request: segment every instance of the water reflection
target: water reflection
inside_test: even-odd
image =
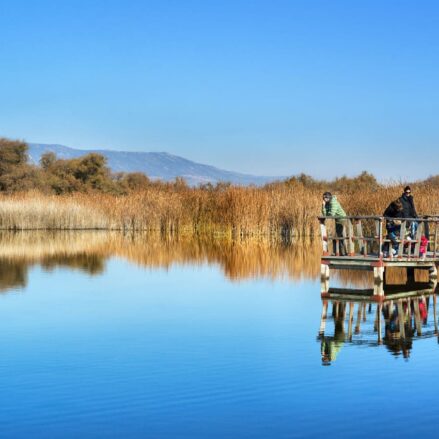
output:
[[[404,288],[390,288],[386,293],[386,298],[381,304],[370,300],[367,295],[351,295],[348,290],[334,289],[329,292],[332,299],[322,299],[322,311],[318,339],[321,349],[322,365],[329,365],[336,360],[344,345],[371,346],[384,345],[393,356],[401,356],[406,359],[410,357],[414,340],[429,337],[438,336],[437,306],[437,297],[438,289],[436,283],[427,284],[419,282],[417,290],[413,290],[413,285],[409,285]]]
[[[313,240],[289,243],[248,240],[237,241],[223,238],[184,236],[172,237],[148,233],[125,234],[117,232],[52,232],[33,231],[29,232],[0,232],[0,292],[14,287],[21,288],[26,285],[28,267],[39,265],[46,270],[52,270],[58,267],[66,267],[84,272],[90,275],[99,275],[105,272],[107,260],[112,257],[119,257],[146,268],[167,270],[176,265],[195,265],[208,264],[220,267],[226,278],[234,282],[251,278],[284,279],[293,281],[308,280],[315,280],[319,278],[321,243]],[[339,270],[334,277],[340,285],[353,285],[357,287],[365,287],[374,282],[370,273],[364,272]],[[395,279],[400,279],[401,275],[396,273]]]
[[[292,245],[275,242],[243,241],[233,241],[221,238],[193,237],[180,236],[171,238],[157,234],[131,234],[100,232],[4,232],[0,233],[0,290],[4,291],[13,288],[20,288],[26,285],[28,267],[38,264],[46,270],[52,270],[58,267],[67,267],[80,270],[91,275],[102,274],[105,270],[107,258],[116,256],[141,266],[154,269],[158,268],[167,269],[174,265],[189,265],[211,264],[220,266],[226,278],[235,281],[250,278],[289,279],[296,280],[317,278],[319,271],[320,246],[316,241],[299,242]]]

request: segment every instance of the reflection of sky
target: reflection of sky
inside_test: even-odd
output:
[[[368,437],[388,437],[392,425],[404,425],[397,435],[404,437],[433,431],[437,415],[438,378],[435,371],[439,355],[436,339],[414,340],[410,361],[392,357],[384,346],[361,348],[345,344],[331,367],[321,367],[320,344],[316,339],[320,322],[321,305],[319,283],[313,282],[250,280],[233,283],[226,280],[218,267],[199,266],[173,267],[168,271],[143,269],[113,257],[104,274],[95,277],[63,268],[48,273],[36,267],[30,269],[28,286],[22,292],[0,295],[0,396],[2,433],[7,437],[150,437],[155,438],[258,437]],[[407,412],[413,418],[424,422],[407,422]]]

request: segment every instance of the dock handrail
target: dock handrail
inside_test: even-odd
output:
[[[415,259],[438,258],[439,215],[422,215],[416,218],[395,218],[376,215],[350,215],[345,217],[327,216],[319,216],[321,232],[323,256],[359,258],[364,258],[380,260],[385,259]],[[384,224],[393,226],[384,229]],[[332,241],[332,252],[330,247]]]

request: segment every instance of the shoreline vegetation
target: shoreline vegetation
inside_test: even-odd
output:
[[[105,157],[94,153],[67,160],[59,159],[52,152],[42,155],[39,166],[28,163],[26,142],[0,139],[0,230],[86,230],[157,231],[167,234],[200,234],[223,235],[233,238],[284,239],[288,240],[294,237],[314,237],[320,232],[316,218],[320,213],[322,192],[329,190],[337,195],[348,215],[380,215],[390,202],[400,196],[404,182],[387,185],[380,184],[374,176],[365,172],[354,178],[343,177],[330,181],[316,180],[304,174],[260,187],[252,186],[242,187],[224,183],[206,184],[196,187],[190,187],[179,177],[174,182],[152,181],[142,173],[112,173],[106,165]],[[418,212],[422,214],[437,214],[439,210],[439,175],[417,182],[411,182]]]

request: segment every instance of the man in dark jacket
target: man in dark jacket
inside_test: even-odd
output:
[[[405,218],[417,218],[418,216],[414,203],[413,197],[412,195],[410,186],[406,186],[403,193],[399,199],[401,201],[403,209],[403,213]],[[418,222],[415,221],[411,222],[407,221],[406,226],[410,232],[410,237],[414,240],[418,226]]]
[[[392,255],[396,255],[398,250],[399,244],[398,240],[400,236],[401,226],[401,221],[399,218],[404,218],[403,206],[401,201],[402,200],[398,199],[391,202],[382,215],[386,218],[386,223],[387,237],[391,240],[392,244]],[[386,258],[390,252],[389,246],[387,243],[384,247],[384,254]]]
[[[403,193],[399,199],[400,200],[402,204],[403,212],[405,218],[416,218],[419,216],[418,215],[416,211],[412,194],[411,195],[411,190],[410,186],[406,186]]]

